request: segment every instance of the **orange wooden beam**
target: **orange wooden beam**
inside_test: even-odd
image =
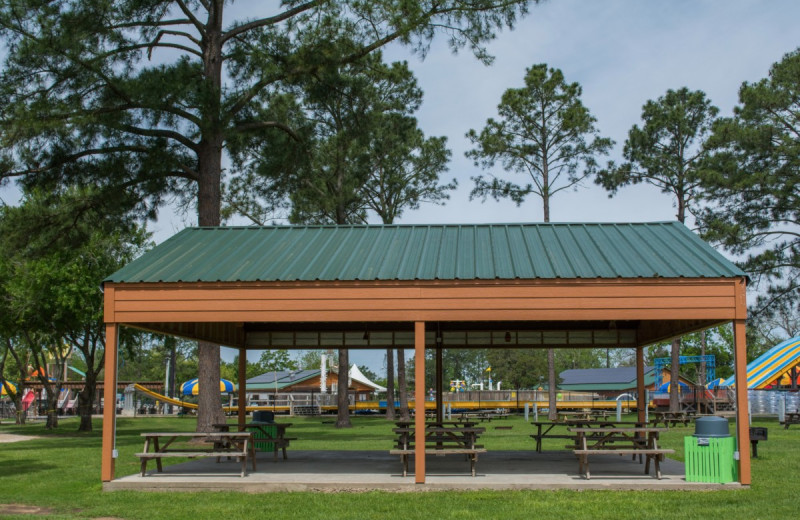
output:
[[[425,322],[415,322],[415,441],[415,483],[424,485],[426,472],[425,463],[425,348]]]
[[[736,395],[736,418],[737,438],[739,457],[739,482],[744,485],[751,485],[751,464],[750,451],[747,383],[746,333],[745,320],[734,320],[734,338],[735,346],[734,367],[736,383],[735,391]]]
[[[737,384],[735,388],[736,396],[736,421],[739,458],[739,482],[744,485],[751,485],[751,462],[750,457],[748,401],[747,384],[746,329],[747,306],[746,301],[746,281],[744,277],[739,279],[735,287],[736,318],[733,322],[734,328],[734,373]]]
[[[103,482],[113,481],[115,474],[115,457],[116,413],[116,392],[118,337],[118,325],[114,323],[106,323],[106,330],[104,385],[104,398],[101,461],[101,478]]]

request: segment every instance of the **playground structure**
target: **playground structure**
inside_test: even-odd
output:
[[[682,410],[701,411],[707,413],[714,413],[732,409],[732,400],[727,388],[711,388],[716,380],[716,364],[714,355],[694,356],[679,356],[679,365],[701,363],[705,362],[705,381],[699,382],[691,387],[679,381],[679,397]],[[671,357],[656,358],[654,363],[655,371],[655,385],[656,391],[653,396],[652,400],[656,409],[669,409],[669,391],[659,391],[664,386],[663,373],[671,364]]]
[[[706,380],[703,384],[707,384],[715,379],[715,356],[710,355],[704,356],[679,356],[679,365],[698,363],[705,361],[705,366]],[[663,382],[663,371],[671,365],[671,357],[656,358],[654,363],[655,369],[655,387],[660,388]]]
[[[746,371],[747,377],[746,382],[748,390],[763,390],[786,377],[787,383],[791,384],[790,378],[794,378],[796,388],[797,380],[797,367],[800,363],[800,337],[795,337],[784,341],[773,347],[747,365]],[[736,385],[735,376],[721,382],[721,386],[732,387]]]

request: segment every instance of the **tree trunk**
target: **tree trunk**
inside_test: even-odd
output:
[[[204,76],[207,88],[206,94],[212,99],[203,118],[206,123],[202,131],[202,136],[197,148],[198,162],[198,225],[203,226],[219,226],[221,219],[221,166],[224,141],[223,137],[221,116],[222,52],[222,20],[224,3],[215,1],[209,3],[208,17],[201,45],[203,52]],[[206,432],[213,430],[212,424],[226,422],[221,406],[221,394],[219,389],[220,371],[220,347],[212,343],[200,341],[198,345],[198,412],[197,431]]]
[[[87,367],[84,387],[78,395],[78,412],[80,417],[80,421],[78,431],[93,431],[92,420],[93,404],[97,396],[97,382],[99,374],[104,366],[105,355],[104,351],[99,357],[99,360],[95,361],[98,343],[92,340],[88,333],[84,338],[84,342],[79,347]],[[116,397],[113,405],[116,409]]]
[[[209,432],[214,431],[213,424],[225,422],[225,416],[222,409],[220,386],[220,363],[219,346],[215,344],[201,341],[198,345],[198,416],[196,432]]]
[[[59,385],[55,384],[48,384],[43,387],[46,389],[47,396],[45,401],[46,403],[46,421],[45,428],[49,430],[54,429],[58,427],[58,412],[57,408],[59,395],[58,388]]]
[[[171,398],[175,398],[176,370],[176,339],[173,337],[167,337],[165,340],[165,344],[169,350],[169,373],[167,379],[167,384],[166,395]],[[171,404],[167,406],[168,414],[173,414],[173,407]]]
[[[219,387],[220,375],[220,348],[216,344],[200,341],[198,345],[198,414],[197,431],[206,432],[213,430],[212,424],[224,422],[224,415],[221,406],[221,395]],[[204,139],[200,144],[199,179],[198,190],[198,218],[200,226],[218,226],[220,222],[220,192],[222,141],[222,135],[220,131],[210,139]]]
[[[556,381],[555,369],[554,352],[554,348],[549,348],[547,353],[548,365],[548,410],[549,408],[548,416],[549,420],[554,421],[557,419]]]
[[[386,371],[387,377],[387,394],[386,419],[393,421],[396,417],[395,405],[394,372],[394,353],[393,349],[387,349],[387,353],[386,357],[387,363]]]
[[[548,372],[548,419],[554,422],[557,418],[557,395],[554,352],[554,348],[548,348],[547,354]],[[549,223],[550,219],[549,166],[546,154],[543,161],[542,178],[542,187],[543,217],[545,223]],[[543,135],[543,142],[546,142],[546,136]]]
[[[398,347],[397,352],[397,368],[400,408],[400,416],[401,420],[406,421],[410,420],[410,415],[409,411],[407,390],[406,373],[406,367],[404,349]]]
[[[86,374],[86,379],[84,387],[78,394],[78,408],[80,420],[78,431],[92,431],[92,411],[93,405],[96,395],[96,388],[97,374],[90,368]],[[110,404],[116,407],[116,402]],[[104,406],[109,406],[109,403],[105,403]]]
[[[338,349],[339,359],[337,393],[337,417],[336,428],[348,428],[352,426],[349,415],[349,401],[348,397],[349,379],[349,351],[346,349]]]
[[[679,381],[680,377],[679,372],[679,359],[681,342],[681,338],[677,338],[672,341],[671,348],[671,354],[670,391],[670,402],[669,407],[670,411],[680,411],[681,408],[679,392]]]
[[[22,393],[26,387],[17,386],[17,391],[14,398],[12,398],[12,402],[14,403],[16,412],[15,417],[15,425],[22,425],[26,424],[26,413],[22,407]]]
[[[19,352],[15,349],[13,343],[10,338],[6,338],[7,353],[11,353],[17,365],[18,375],[19,373],[17,387],[12,398],[12,402],[14,403],[16,412],[15,424],[22,425],[26,423],[26,414],[22,408],[22,399],[26,388],[25,381],[29,374],[25,371],[31,354],[28,351],[24,360]]]
[[[704,413],[708,413],[708,409],[705,389],[706,379],[706,364],[705,360],[707,343],[706,345],[706,332],[704,329],[701,333],[701,357],[698,381],[701,392],[699,402],[700,400],[700,405],[703,409]],[[697,387],[695,387],[695,396],[696,394]]]

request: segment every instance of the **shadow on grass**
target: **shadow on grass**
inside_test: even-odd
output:
[[[28,459],[24,460],[6,460],[2,462],[3,473],[17,477],[25,474],[29,474],[56,469],[57,465],[39,460],[33,460]]]
[[[21,441],[5,445],[11,447],[15,452],[30,451],[39,451],[50,448],[61,449],[90,448],[99,448],[100,444],[99,439],[84,437],[84,438],[64,436],[61,437],[54,436],[50,437],[45,437],[27,441]]]

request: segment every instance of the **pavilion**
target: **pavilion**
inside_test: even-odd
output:
[[[245,350],[272,348],[414,348],[416,380],[425,380],[425,348],[437,349],[437,394],[441,396],[441,348],[629,348],[635,350],[640,420],[644,420],[644,346],[730,321],[735,326],[735,377],[745,378],[746,274],[678,222],[653,223],[334,226],[208,227],[187,228],[104,280],[104,314],[106,334],[105,402],[113,402],[117,368],[117,344],[121,325],[240,348],[240,381],[244,381]],[[739,482],[747,486],[751,480],[746,387],[736,387]],[[104,408],[102,481],[114,480],[115,410]],[[415,386],[416,430],[424,431],[425,385]],[[415,458],[415,483],[425,484],[425,453],[419,449]],[[240,385],[240,407],[244,406],[245,385]],[[244,408],[239,410],[239,422],[245,422]]]

